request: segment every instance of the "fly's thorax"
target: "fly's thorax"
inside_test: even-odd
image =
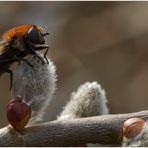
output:
[[[19,50],[17,51],[20,52],[18,51],[22,52],[26,52],[27,48],[26,44],[24,42],[23,38],[17,38],[13,41],[12,46],[12,48]]]

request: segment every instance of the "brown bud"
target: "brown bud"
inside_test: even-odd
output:
[[[15,130],[20,131],[24,129],[24,128],[31,116],[31,109],[28,105],[21,101],[23,100],[21,98],[17,96],[18,97],[16,97],[9,101],[9,103],[8,103],[6,108],[7,118],[9,122]]]
[[[127,138],[133,138],[139,134],[140,134],[140,133],[143,128],[145,120],[144,122],[144,120],[140,118],[134,117],[135,118],[131,118],[125,121],[123,127],[123,135]]]

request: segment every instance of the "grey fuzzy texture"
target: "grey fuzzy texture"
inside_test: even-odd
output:
[[[69,101],[65,107],[64,106],[63,110],[60,115],[57,119],[59,120],[68,119],[76,118],[87,117],[96,116],[106,114],[108,114],[107,101],[105,94],[105,92],[97,82],[87,82],[85,83],[79,87],[77,91],[72,93]]]
[[[77,91],[72,93],[70,99],[67,103],[60,115],[58,116],[57,120],[65,120],[75,118],[79,118],[95,116],[108,114],[107,99],[105,94],[105,90],[102,89],[100,84],[99,84],[96,82],[87,82],[77,88]],[[88,147],[101,147],[104,145],[98,144],[87,144]]]
[[[44,116],[44,112],[48,106],[51,100],[52,99],[56,89],[56,68],[51,60],[48,57],[49,64],[43,64],[41,60],[33,55],[27,55],[25,59],[33,65],[33,68],[30,67],[26,62],[22,61],[13,72],[13,83],[12,92],[13,96],[20,96],[22,97],[24,102],[26,103],[31,107],[32,111],[32,121],[36,122],[42,120],[43,116]],[[43,54],[39,53],[37,54],[44,59],[45,62],[48,62],[43,58]]]

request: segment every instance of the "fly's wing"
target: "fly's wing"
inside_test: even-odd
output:
[[[9,60],[10,59],[6,58],[5,54],[8,49],[7,50],[8,42],[4,40],[0,40],[0,77],[6,70],[7,68],[8,70],[10,63],[9,65]]]
[[[4,54],[8,49],[7,50],[8,42],[4,40],[0,40],[0,56]]]
[[[9,43],[8,42],[4,40],[0,40],[0,64],[3,63],[7,62],[10,60],[7,58],[11,56],[10,55],[8,56],[7,51],[10,49],[8,47]]]
[[[12,60],[12,54],[11,56],[12,50],[8,47],[9,43],[8,42],[4,40],[0,40],[0,70],[2,66],[5,65],[9,65],[13,62],[19,61],[18,60],[14,58]]]
[[[4,40],[0,40],[0,46],[8,44],[8,42]]]

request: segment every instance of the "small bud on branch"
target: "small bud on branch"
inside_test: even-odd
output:
[[[26,125],[31,116],[31,109],[28,105],[23,102],[22,103],[22,98],[18,97],[17,97],[13,98],[13,99],[8,102],[10,103],[8,103],[6,108],[7,118],[10,124],[10,126],[11,124],[13,128],[18,131],[22,131]]]

